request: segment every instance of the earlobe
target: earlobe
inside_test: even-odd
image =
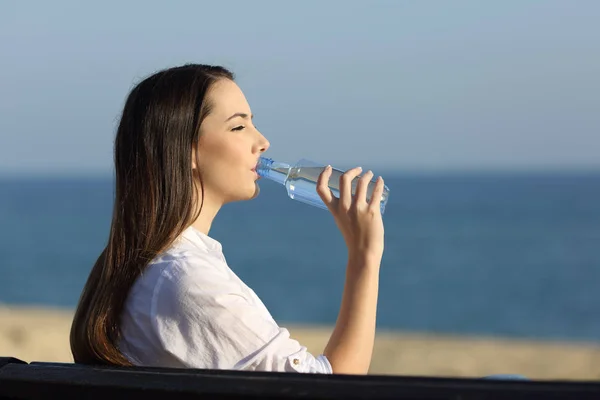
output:
[[[196,160],[196,150],[193,148],[192,147],[191,158],[192,156],[191,160],[192,170],[196,170],[197,169]]]

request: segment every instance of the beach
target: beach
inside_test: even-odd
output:
[[[457,336],[441,336],[428,334],[385,331],[378,331],[370,373],[382,375],[396,375],[462,377],[480,377],[493,374],[518,374],[536,379],[600,380],[600,343],[574,343]],[[73,362],[69,347],[68,337],[72,315],[71,310],[49,308],[0,305],[0,357],[17,357],[24,361]],[[320,353],[325,346],[331,332],[331,327],[283,324],[300,343],[306,346],[314,354]]]

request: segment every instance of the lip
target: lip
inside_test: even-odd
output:
[[[256,178],[259,179],[261,179],[260,173],[259,175],[257,171],[258,166],[259,168],[260,158],[258,158],[255,163],[252,169],[250,170],[256,174]]]

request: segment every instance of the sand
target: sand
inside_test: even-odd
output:
[[[379,331],[377,336],[370,374],[460,377],[478,377],[494,374],[519,374],[536,379],[600,380],[600,343],[571,343],[513,340],[498,338],[454,337],[412,333]],[[68,340],[72,311],[68,310],[4,306],[0,305],[0,357],[12,356],[27,361],[72,362]],[[331,332],[331,327],[296,326],[281,324],[290,330],[293,336],[315,354],[322,352]]]

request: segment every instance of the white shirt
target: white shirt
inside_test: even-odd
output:
[[[260,299],[227,265],[220,243],[190,226],[170,248],[154,259],[137,279],[130,292],[122,314],[120,350],[134,365],[163,367],[321,373],[332,373],[331,365],[324,355],[315,357],[295,340],[291,339],[288,330],[278,326]]]

